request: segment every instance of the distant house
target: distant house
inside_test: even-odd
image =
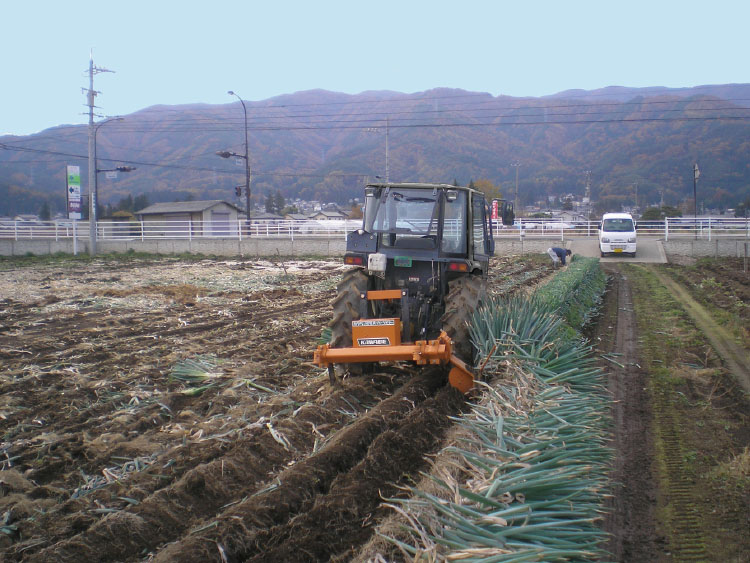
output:
[[[338,210],[334,211],[321,210],[313,213],[308,216],[308,219],[317,220],[319,221],[324,220],[338,221],[347,220],[348,216],[343,212]]]
[[[140,235],[140,225],[135,219],[134,215],[128,211],[120,210],[107,217],[103,217],[97,221],[101,238],[116,237],[135,237]]]
[[[563,211],[554,214],[553,219],[569,223],[582,222],[587,222],[587,217],[579,212],[569,211]]]
[[[152,236],[156,235],[185,236],[237,236],[240,211],[238,207],[222,200],[207,200],[166,203],[157,203],[135,212],[135,216],[143,223],[144,234]]]
[[[259,223],[268,224],[275,224],[279,222],[284,220],[284,217],[273,213],[267,212],[252,213],[250,219],[251,224],[261,224]]]
[[[27,223],[31,223],[41,225],[42,223],[37,215],[29,214],[20,214],[16,215],[12,218],[16,221],[21,221]]]
[[[289,213],[284,216],[284,219],[292,221],[305,221],[309,220],[309,216],[305,214],[299,213]]]

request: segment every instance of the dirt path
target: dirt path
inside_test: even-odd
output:
[[[648,373],[638,366],[637,327],[631,284],[615,263],[605,267],[611,278],[603,316],[598,325],[595,336],[600,342],[599,349],[608,360],[602,360],[602,367],[610,373],[609,386],[613,398],[614,440],[613,446],[617,453],[612,477],[615,484],[605,529],[613,535],[608,548],[617,561],[641,562],[654,560],[657,539],[653,524],[657,482],[651,467],[653,448],[651,421],[651,403],[648,391]]]
[[[608,547],[618,562],[719,561],[744,561],[749,546],[739,530],[745,530],[750,514],[746,492],[747,469],[742,469],[749,444],[747,400],[739,386],[747,376],[746,350],[673,278],[657,266],[605,265],[611,281],[601,318],[593,334],[603,367],[609,372],[613,404],[615,461],[612,478],[615,486],[604,528],[613,535]]]
[[[676,295],[684,309],[693,321],[705,336],[725,363],[728,369],[745,392],[750,395],[750,363],[748,359],[750,351],[738,344],[730,333],[715,321],[707,310],[693,298],[685,288],[657,268],[651,266],[649,270],[666,286]]]

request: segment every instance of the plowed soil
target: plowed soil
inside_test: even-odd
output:
[[[343,265],[325,261],[276,262],[122,258],[115,260],[1,262],[0,271],[0,561],[348,561],[368,541],[385,515],[380,500],[402,494],[402,486],[416,482],[430,454],[439,450],[453,416],[465,408],[465,398],[447,386],[443,369],[382,364],[367,376],[349,377],[332,387],[326,372],[311,364],[312,352],[331,317],[331,304]],[[616,485],[606,528],[612,532],[611,550],[618,561],[741,560],[749,546],[740,539],[750,517],[747,484],[747,402],[705,336],[691,324],[678,299],[647,268],[612,268],[610,288],[599,322],[589,333],[612,377]],[[747,337],[747,278],[736,263],[717,261],[703,266],[670,266],[667,273],[715,315],[731,308],[732,316],[718,318],[741,346]],[[491,271],[489,293],[529,291],[554,273],[543,256],[495,259]]]
[[[367,376],[348,378],[332,387],[325,372],[311,364],[312,352],[331,315],[330,305],[342,267],[338,262],[183,261],[162,259],[43,263],[5,267],[0,273],[0,424],[2,435],[0,450],[0,558],[9,561],[313,561],[348,558],[370,535],[380,515],[380,499],[395,495],[424,468],[424,457],[438,449],[451,416],[463,409],[465,398],[447,386],[443,369],[416,370],[408,366],[382,366]],[[506,293],[529,289],[552,273],[546,260],[535,258],[497,260],[493,266],[489,292]]]

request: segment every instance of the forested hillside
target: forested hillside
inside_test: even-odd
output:
[[[279,190],[284,197],[342,202],[361,195],[362,182],[386,177],[386,149],[389,181],[467,182],[488,179],[510,196],[518,172],[520,201],[526,203],[570,193],[583,196],[587,170],[590,174],[592,197],[603,206],[632,205],[636,186],[641,206],[662,201],[675,206],[692,197],[692,167],[698,161],[701,170],[699,202],[707,208],[731,208],[750,196],[750,85],[726,85],[675,90],[656,88],[638,90],[616,87],[591,92],[571,91],[544,98],[515,98],[441,88],[423,93],[369,92],[353,95],[316,90],[282,96],[259,102],[246,102],[253,195],[256,202]],[[244,182],[244,159],[221,159],[215,153],[226,149],[244,155],[244,118],[242,106],[237,102],[225,105],[155,106],[107,123],[97,123],[98,169],[103,170],[126,164],[137,169],[114,180],[99,173],[99,201],[114,203],[125,197],[147,194],[149,202],[207,198],[243,203],[233,189]],[[65,164],[81,165],[83,192],[87,192],[87,126],[59,126],[28,137],[0,137],[0,215],[36,211],[46,200],[54,212],[64,210]]]

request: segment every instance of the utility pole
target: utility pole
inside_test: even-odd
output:
[[[237,97],[241,104],[243,109],[244,121],[244,145],[245,151],[244,155],[245,165],[245,189],[246,211],[246,224],[248,235],[250,232],[251,197],[250,174],[249,150],[248,139],[248,129],[247,112],[245,103],[241,96],[230,90],[227,92],[229,95]]]
[[[96,255],[96,241],[97,237],[96,224],[96,206],[97,204],[95,191],[96,177],[96,160],[94,114],[95,102],[95,97],[100,92],[94,91],[93,79],[95,74],[106,72],[115,72],[104,68],[96,67],[93,62],[93,54],[91,51],[88,71],[89,79],[89,88],[84,90],[87,94],[87,100],[89,120],[88,129],[88,180],[89,202],[89,253],[92,257]]]
[[[377,175],[375,177],[381,180],[385,179],[385,183],[389,183],[389,117],[386,117],[385,138],[385,177]],[[377,133],[383,130],[379,127],[373,127],[364,129],[365,132],[373,132]]]
[[[518,161],[511,163],[511,166],[515,167],[516,172],[515,175],[515,188],[514,209],[514,213],[519,213],[518,207],[519,201],[519,169],[522,164]]]
[[[584,200],[586,212],[587,220],[587,230],[590,226],[591,206],[590,183],[591,170],[585,170],[586,179]]]
[[[695,238],[698,239],[697,218],[697,181],[700,176],[699,168],[696,161],[693,170],[693,175],[694,183],[693,181],[694,195],[694,222]]]
[[[386,183],[389,183],[389,118],[387,115],[386,120],[386,133],[385,156],[385,162],[386,168],[385,175]]]

